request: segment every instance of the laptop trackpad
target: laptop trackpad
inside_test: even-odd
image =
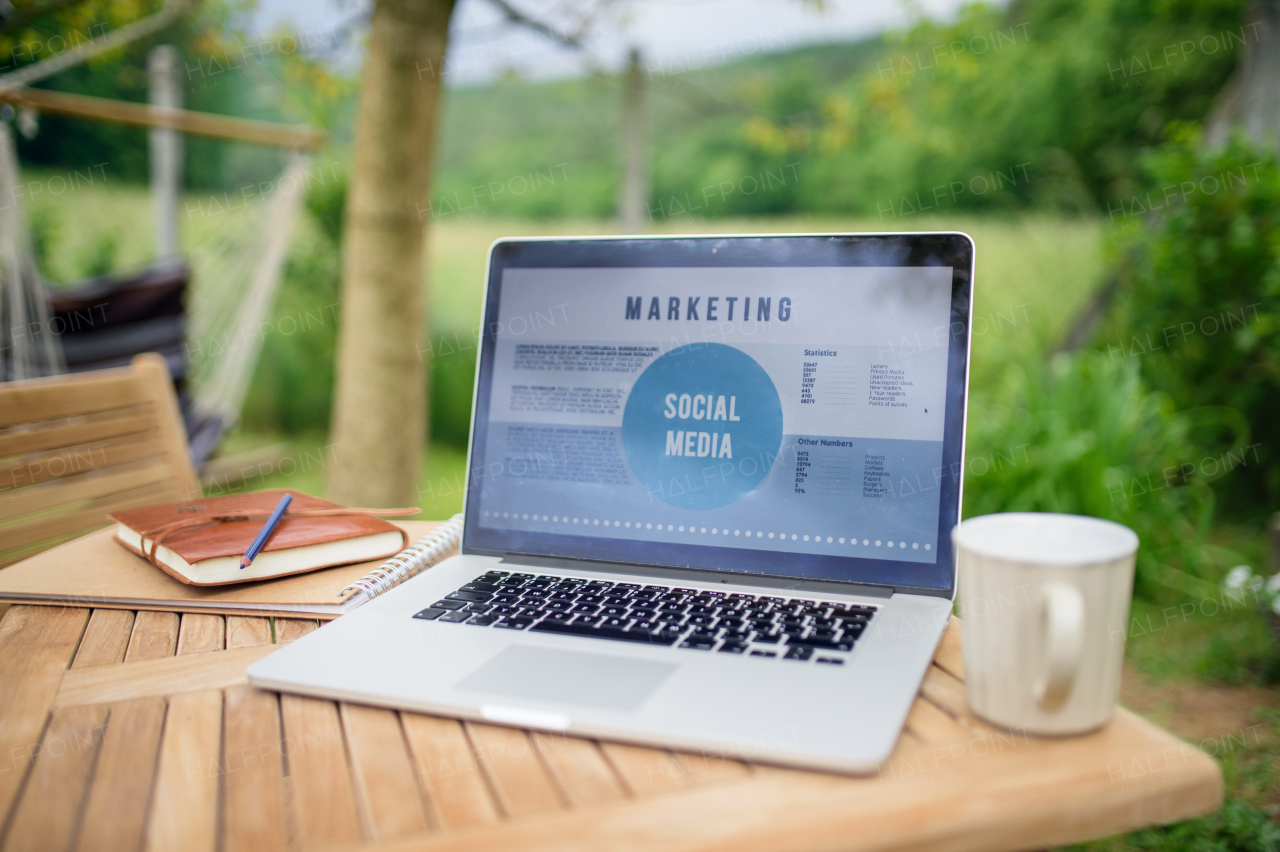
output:
[[[575,704],[620,711],[635,711],[645,700],[678,666],[673,664],[600,654],[512,645],[456,684],[459,689],[562,704]]]

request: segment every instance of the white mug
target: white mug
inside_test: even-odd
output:
[[[1104,726],[1110,719],[1118,697],[1124,649],[1124,632],[1108,628],[1127,624],[1138,536],[1124,525],[1091,517],[1044,513],[991,514],[963,521],[952,533],[958,564],[967,699],[972,712],[997,725],[1036,734],[1061,735],[1084,733]]]

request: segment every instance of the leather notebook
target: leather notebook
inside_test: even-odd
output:
[[[460,518],[448,522],[402,521],[394,525],[418,542],[389,561],[376,560],[255,582],[213,586],[196,586],[179,581],[113,541],[114,528],[100,530],[73,540],[0,570],[0,601],[34,604],[62,604],[67,606],[269,616],[336,618],[457,551],[461,530]]]
[[[280,577],[339,565],[389,558],[408,546],[408,537],[401,528],[369,514],[345,514],[343,506],[296,491],[276,489],[205,499],[147,506],[108,514],[116,522],[115,541],[182,582],[204,587]],[[252,564],[241,569],[240,560],[264,526],[265,521],[286,493],[292,495],[292,502]]]

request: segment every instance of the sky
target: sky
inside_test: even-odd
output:
[[[444,76],[448,85],[479,84],[509,73],[534,80],[579,76],[594,70],[617,71],[624,65],[630,48],[636,46],[649,73],[672,73],[727,62],[759,53],[784,51],[809,43],[858,39],[888,29],[904,27],[921,17],[950,20],[966,0],[823,0],[821,9],[800,0],[617,0],[588,28],[583,51],[565,49],[524,27],[507,24],[490,0],[457,0]],[[334,61],[353,67],[358,64],[360,28],[371,5],[367,0],[260,0],[254,26],[264,34],[285,29],[336,32],[356,21],[344,48],[334,53]],[[564,10],[589,7],[584,3],[541,0],[508,0],[509,4],[532,17],[557,23],[563,29],[575,19]]]

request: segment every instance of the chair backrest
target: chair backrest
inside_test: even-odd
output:
[[[68,539],[110,525],[105,513],[155,503],[201,498],[198,479],[188,455],[187,441],[167,365],[161,356],[151,353],[136,356],[128,367],[0,384],[0,568]]]

